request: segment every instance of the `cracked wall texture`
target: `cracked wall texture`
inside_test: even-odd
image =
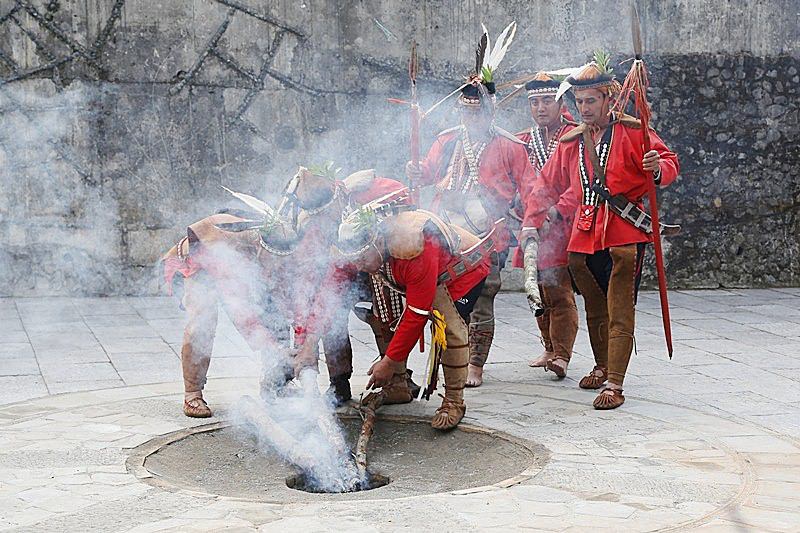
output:
[[[229,203],[220,185],[274,199],[297,165],[333,159],[348,172],[367,167],[398,178],[407,157],[408,112],[385,98],[407,96],[406,63],[410,39],[420,42],[419,95],[424,108],[449,92],[468,71],[482,21],[495,36],[509,20],[516,19],[520,29],[499,75],[501,81],[539,69],[581,64],[600,45],[614,52],[615,64],[631,56],[627,2],[579,0],[561,2],[483,1],[368,2],[217,0],[0,0],[0,295],[99,294],[155,293],[157,288],[152,267],[158,256],[180,237],[187,224]],[[800,42],[796,0],[746,0],[734,3],[706,0],[640,1],[655,112],[653,124],[682,159],[681,179],[663,194],[663,219],[683,223],[684,233],[667,244],[668,273],[672,287],[800,285],[797,205],[800,200],[798,133],[798,61]],[[515,131],[528,126],[525,98],[518,98],[499,113],[498,124]],[[450,105],[444,105],[423,126],[423,145],[457,119]]]

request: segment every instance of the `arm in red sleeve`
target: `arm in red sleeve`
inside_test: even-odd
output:
[[[563,144],[556,151],[544,166],[534,181],[527,195],[524,199],[525,215],[523,222],[523,231],[527,228],[540,229],[547,217],[548,210],[562,200],[562,192],[564,188],[558,185],[568,182],[569,177],[564,174],[561,162],[563,155]],[[558,210],[563,215],[569,213],[570,197],[564,196],[562,206],[565,211]],[[567,184],[566,191],[571,190]]]
[[[659,153],[660,157],[660,168],[661,172],[659,185],[664,188],[675,181],[680,170],[678,159],[676,154],[667,148],[663,141],[652,129],[650,132],[651,148]]]
[[[387,349],[386,356],[395,361],[404,361],[418,341],[428,320],[435,296],[439,269],[439,246],[434,242],[426,239],[423,251],[418,257],[410,260],[398,260],[394,262],[393,268],[396,278],[405,280],[406,286],[406,307],[394,334]]]
[[[444,135],[440,135],[434,142],[425,158],[419,162],[422,173],[422,177],[418,186],[428,186],[436,183],[437,179],[437,172],[441,164],[441,158],[443,157],[446,140]]]
[[[568,187],[561,195],[555,206],[561,216],[565,220],[569,220],[573,219],[580,203],[580,195],[575,192],[574,184],[570,183]]]

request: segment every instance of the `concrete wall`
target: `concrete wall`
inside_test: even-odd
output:
[[[399,176],[408,151],[406,110],[386,102],[387,96],[407,96],[406,65],[409,40],[418,40],[421,62],[419,97],[426,106],[451,90],[468,71],[481,21],[496,35],[509,20],[516,19],[521,27],[499,76],[501,81],[539,69],[582,64],[596,47],[606,47],[619,62],[631,56],[627,1],[504,1],[357,2],[221,0],[84,0],[32,1],[0,0],[0,295],[154,293],[152,265],[189,223],[229,203],[219,185],[272,197],[297,165],[333,159],[347,172],[373,166],[385,175]],[[682,179],[663,195],[663,218],[683,223],[685,231],[668,246],[671,286],[696,287],[784,285],[800,283],[797,205],[800,198],[797,143],[800,34],[797,0],[712,1],[708,0],[652,1],[640,2],[656,114],[653,124],[682,159]],[[497,122],[511,131],[528,125],[523,97],[502,111]],[[424,144],[456,119],[451,106],[444,106],[423,125]]]

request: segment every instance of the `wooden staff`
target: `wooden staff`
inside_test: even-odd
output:
[[[363,420],[362,428],[358,439],[354,456],[360,479],[365,483],[368,477],[367,464],[367,447],[374,430],[377,409],[382,406],[385,398],[383,391],[369,393],[362,401],[359,408],[361,412]]]

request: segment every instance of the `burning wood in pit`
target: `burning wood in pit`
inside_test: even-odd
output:
[[[338,479],[333,480],[324,486],[317,481],[317,474],[321,469],[320,458],[304,448],[298,440],[268,413],[267,406],[249,397],[243,398],[240,403],[240,411],[245,421],[252,426],[271,443],[272,447],[280,451],[288,462],[297,467],[300,473],[287,479],[287,486],[313,492],[355,492],[387,484],[389,479],[379,475],[374,476],[368,471],[367,458],[367,448],[374,429],[376,418],[376,412],[383,404],[385,396],[382,392],[372,392],[365,397],[357,408],[362,417],[363,423],[352,457],[352,462],[345,464]],[[349,453],[348,447],[332,413],[320,412],[316,418],[316,425],[337,456],[343,457]]]
[[[365,482],[368,482],[369,474],[367,467],[367,447],[374,430],[377,409],[382,406],[385,398],[383,391],[369,393],[360,403],[359,409],[362,414],[363,423],[356,446],[354,456],[360,479]]]

